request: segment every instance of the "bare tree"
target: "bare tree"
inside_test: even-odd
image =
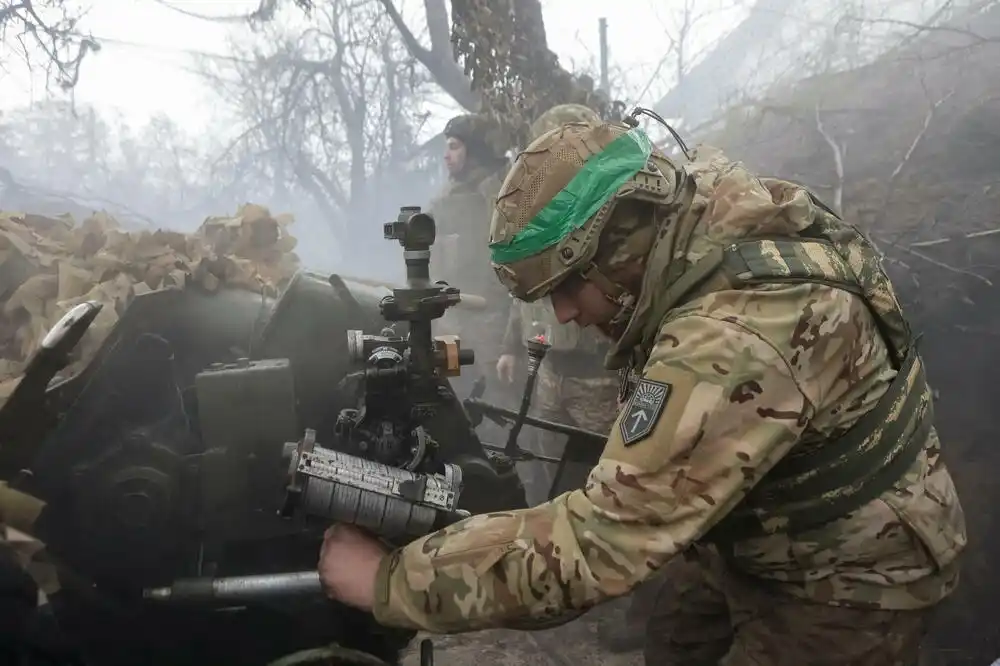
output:
[[[44,180],[49,186],[84,193],[100,190],[107,182],[104,177],[112,170],[109,161],[114,152],[112,133],[107,121],[90,108],[78,108],[75,116],[69,102],[54,100],[27,108],[14,110],[5,114],[3,124],[5,142],[10,152],[6,166],[21,180],[39,183]]]
[[[0,153],[0,169],[6,172],[16,191],[5,191],[3,205],[54,214],[71,211],[76,215],[85,215],[97,209],[107,209],[139,223],[173,226],[175,222],[194,223],[196,217],[212,207],[204,203],[217,197],[218,185],[205,170],[206,156],[196,148],[195,140],[172,120],[164,115],[155,116],[144,126],[133,129],[118,116],[102,115],[88,105],[75,105],[66,100],[52,99],[6,113],[0,121],[0,140],[5,148]]]
[[[79,31],[79,20],[85,12],[72,0],[0,0],[0,69],[4,68],[6,57],[13,53],[31,69],[37,60],[62,89],[72,89],[79,80],[80,68],[85,56],[100,49],[100,44],[90,35]],[[251,12],[225,16],[208,16],[174,5],[168,0],[150,0],[155,3],[184,15],[209,21],[227,23],[244,22],[257,25],[271,21],[285,1],[308,13],[312,10],[314,0],[260,0],[257,8]]]
[[[451,28],[449,32],[447,0],[423,0],[430,45],[425,45],[417,34],[405,21],[394,0],[377,0],[391,20],[410,54],[425,67],[437,84],[467,110],[493,114],[512,145],[524,138],[528,125],[542,110],[556,103],[580,102],[607,114],[611,100],[595,91],[592,79],[576,77],[560,65],[557,56],[548,48],[540,0],[451,0]],[[314,0],[260,0],[258,8],[252,13],[223,17],[207,17],[173,6],[176,11],[208,20],[232,22],[242,20],[257,24],[273,22],[280,6],[294,4],[308,13],[327,12],[338,2],[319,3]],[[168,0],[154,1],[170,6]]]
[[[664,55],[659,64],[662,66],[668,63],[672,64],[672,78],[675,85],[680,85],[694,65],[715,49],[719,42],[711,42],[699,48],[696,40],[697,34],[708,20],[723,13],[730,15],[743,10],[744,0],[724,0],[713,2],[690,0],[682,0],[655,10],[660,23],[664,29]]]
[[[306,29],[284,29],[275,21],[262,28],[267,46],[236,50],[239,56],[225,63],[207,62],[206,67],[243,129],[224,155],[228,159],[236,158],[268,172],[277,188],[294,188],[309,195],[321,208],[339,235],[349,230],[349,219],[359,217],[359,209],[365,206],[372,182],[407,156],[414,146],[416,136],[427,115],[419,101],[429,87],[429,79],[417,69],[381,6],[373,0],[353,0],[349,2],[327,3],[311,11]]]
[[[49,76],[63,89],[71,89],[78,83],[81,65],[87,53],[99,50],[99,45],[92,37],[80,33],[77,28],[80,12],[69,0],[0,0],[0,63],[0,67],[8,67],[5,56],[15,55],[31,69],[35,65],[36,55]]]
[[[496,119],[508,144],[515,145],[524,140],[529,123],[541,112],[554,104],[570,102],[583,103],[606,115],[611,113],[611,99],[595,90],[592,77],[579,77],[561,66],[557,56],[548,48],[540,0],[451,0],[451,30],[449,30],[447,0],[424,0],[429,46],[405,21],[394,0],[377,0],[385,15],[390,19],[407,50],[427,71],[438,85],[466,109],[490,114]],[[312,0],[261,0],[255,12],[225,17],[203,16],[172,5],[166,0],[154,0],[187,15],[215,21],[247,21],[255,25],[273,25],[279,7],[296,5],[308,14],[328,14],[335,9],[345,15],[354,11],[338,2],[319,3]]]
[[[153,2],[185,16],[202,20],[218,23],[242,23],[259,24],[269,22],[273,20],[284,3],[283,0],[258,0],[258,7],[252,11],[225,15],[207,15],[178,6],[169,0],[151,0]],[[289,0],[287,4],[292,4],[307,13],[311,11],[314,5],[314,0]]]
[[[951,23],[956,15],[973,15],[990,7],[997,0],[901,0],[891,3],[875,3],[857,0],[792,4],[789,0],[755,0],[746,18],[688,71],[684,79],[657,103],[656,109],[667,116],[690,116],[689,131],[697,133],[719,128],[722,122],[746,122],[755,110],[765,107],[774,112],[773,98],[782,96],[804,79],[857,69],[897,51],[901,51],[921,34],[930,31],[947,33],[953,40],[952,50],[983,43],[983,38],[971,30],[958,29]],[[814,99],[799,112],[813,125],[816,106],[837,105],[834,101]]]

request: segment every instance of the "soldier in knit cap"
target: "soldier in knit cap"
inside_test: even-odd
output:
[[[504,330],[504,320],[511,299],[496,281],[489,263],[488,246],[489,223],[495,206],[496,197],[509,163],[500,145],[496,125],[483,115],[467,114],[450,119],[444,130],[446,142],[444,160],[448,173],[448,181],[443,190],[427,207],[437,223],[437,235],[431,267],[434,279],[443,280],[465,292],[483,297],[487,303],[487,312],[470,313],[457,310],[450,310],[440,322],[441,329],[458,334],[477,349],[477,365],[482,373],[491,372],[497,358],[481,352],[498,349]],[[461,379],[455,384],[460,390],[469,388]]]

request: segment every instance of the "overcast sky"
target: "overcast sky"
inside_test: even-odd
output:
[[[240,14],[256,7],[258,0],[89,0],[90,10],[79,26],[102,40],[102,52],[88,57],[76,93],[77,102],[93,104],[99,109],[119,109],[131,123],[141,124],[156,112],[166,113],[191,131],[205,128],[212,120],[212,96],[197,74],[192,52],[225,55],[227,33],[234,30],[250,33],[245,27],[199,20],[173,10],[170,6],[195,13],[214,16]],[[667,51],[664,35],[673,28],[671,7],[683,1],[659,0],[542,0],[550,46],[568,66],[597,58],[599,50],[598,23],[602,16],[608,17],[611,64],[633,70],[630,80],[643,87],[655,66]],[[15,66],[12,74],[0,74],[0,108],[19,106],[44,97],[44,80]],[[723,11],[708,18],[699,27],[702,40],[709,40],[739,20],[743,14]],[[403,0],[399,5],[417,29],[422,29],[422,0]],[[455,107],[444,107],[427,129],[438,132]],[[651,105],[664,90],[664,82],[651,85],[645,100],[635,100]],[[718,5],[717,0],[703,0],[705,5]]]

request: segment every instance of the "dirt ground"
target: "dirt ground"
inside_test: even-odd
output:
[[[454,636],[434,637],[434,666],[643,666],[641,649],[617,655],[600,647],[598,632],[625,631],[624,607],[622,603],[616,602],[608,607],[598,609],[570,623],[550,630],[531,632],[492,630]],[[403,666],[419,666],[419,640],[425,636],[420,636],[403,659]]]

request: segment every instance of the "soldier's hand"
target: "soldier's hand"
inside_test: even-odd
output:
[[[326,531],[321,549],[318,567],[321,582],[328,597],[362,610],[371,611],[374,605],[375,595],[375,581],[379,567],[388,550],[381,542],[352,526],[338,523]]]
[[[498,378],[502,381],[508,383],[512,383],[514,378],[514,372],[516,365],[516,356],[509,354],[502,354],[499,359],[496,367]]]

